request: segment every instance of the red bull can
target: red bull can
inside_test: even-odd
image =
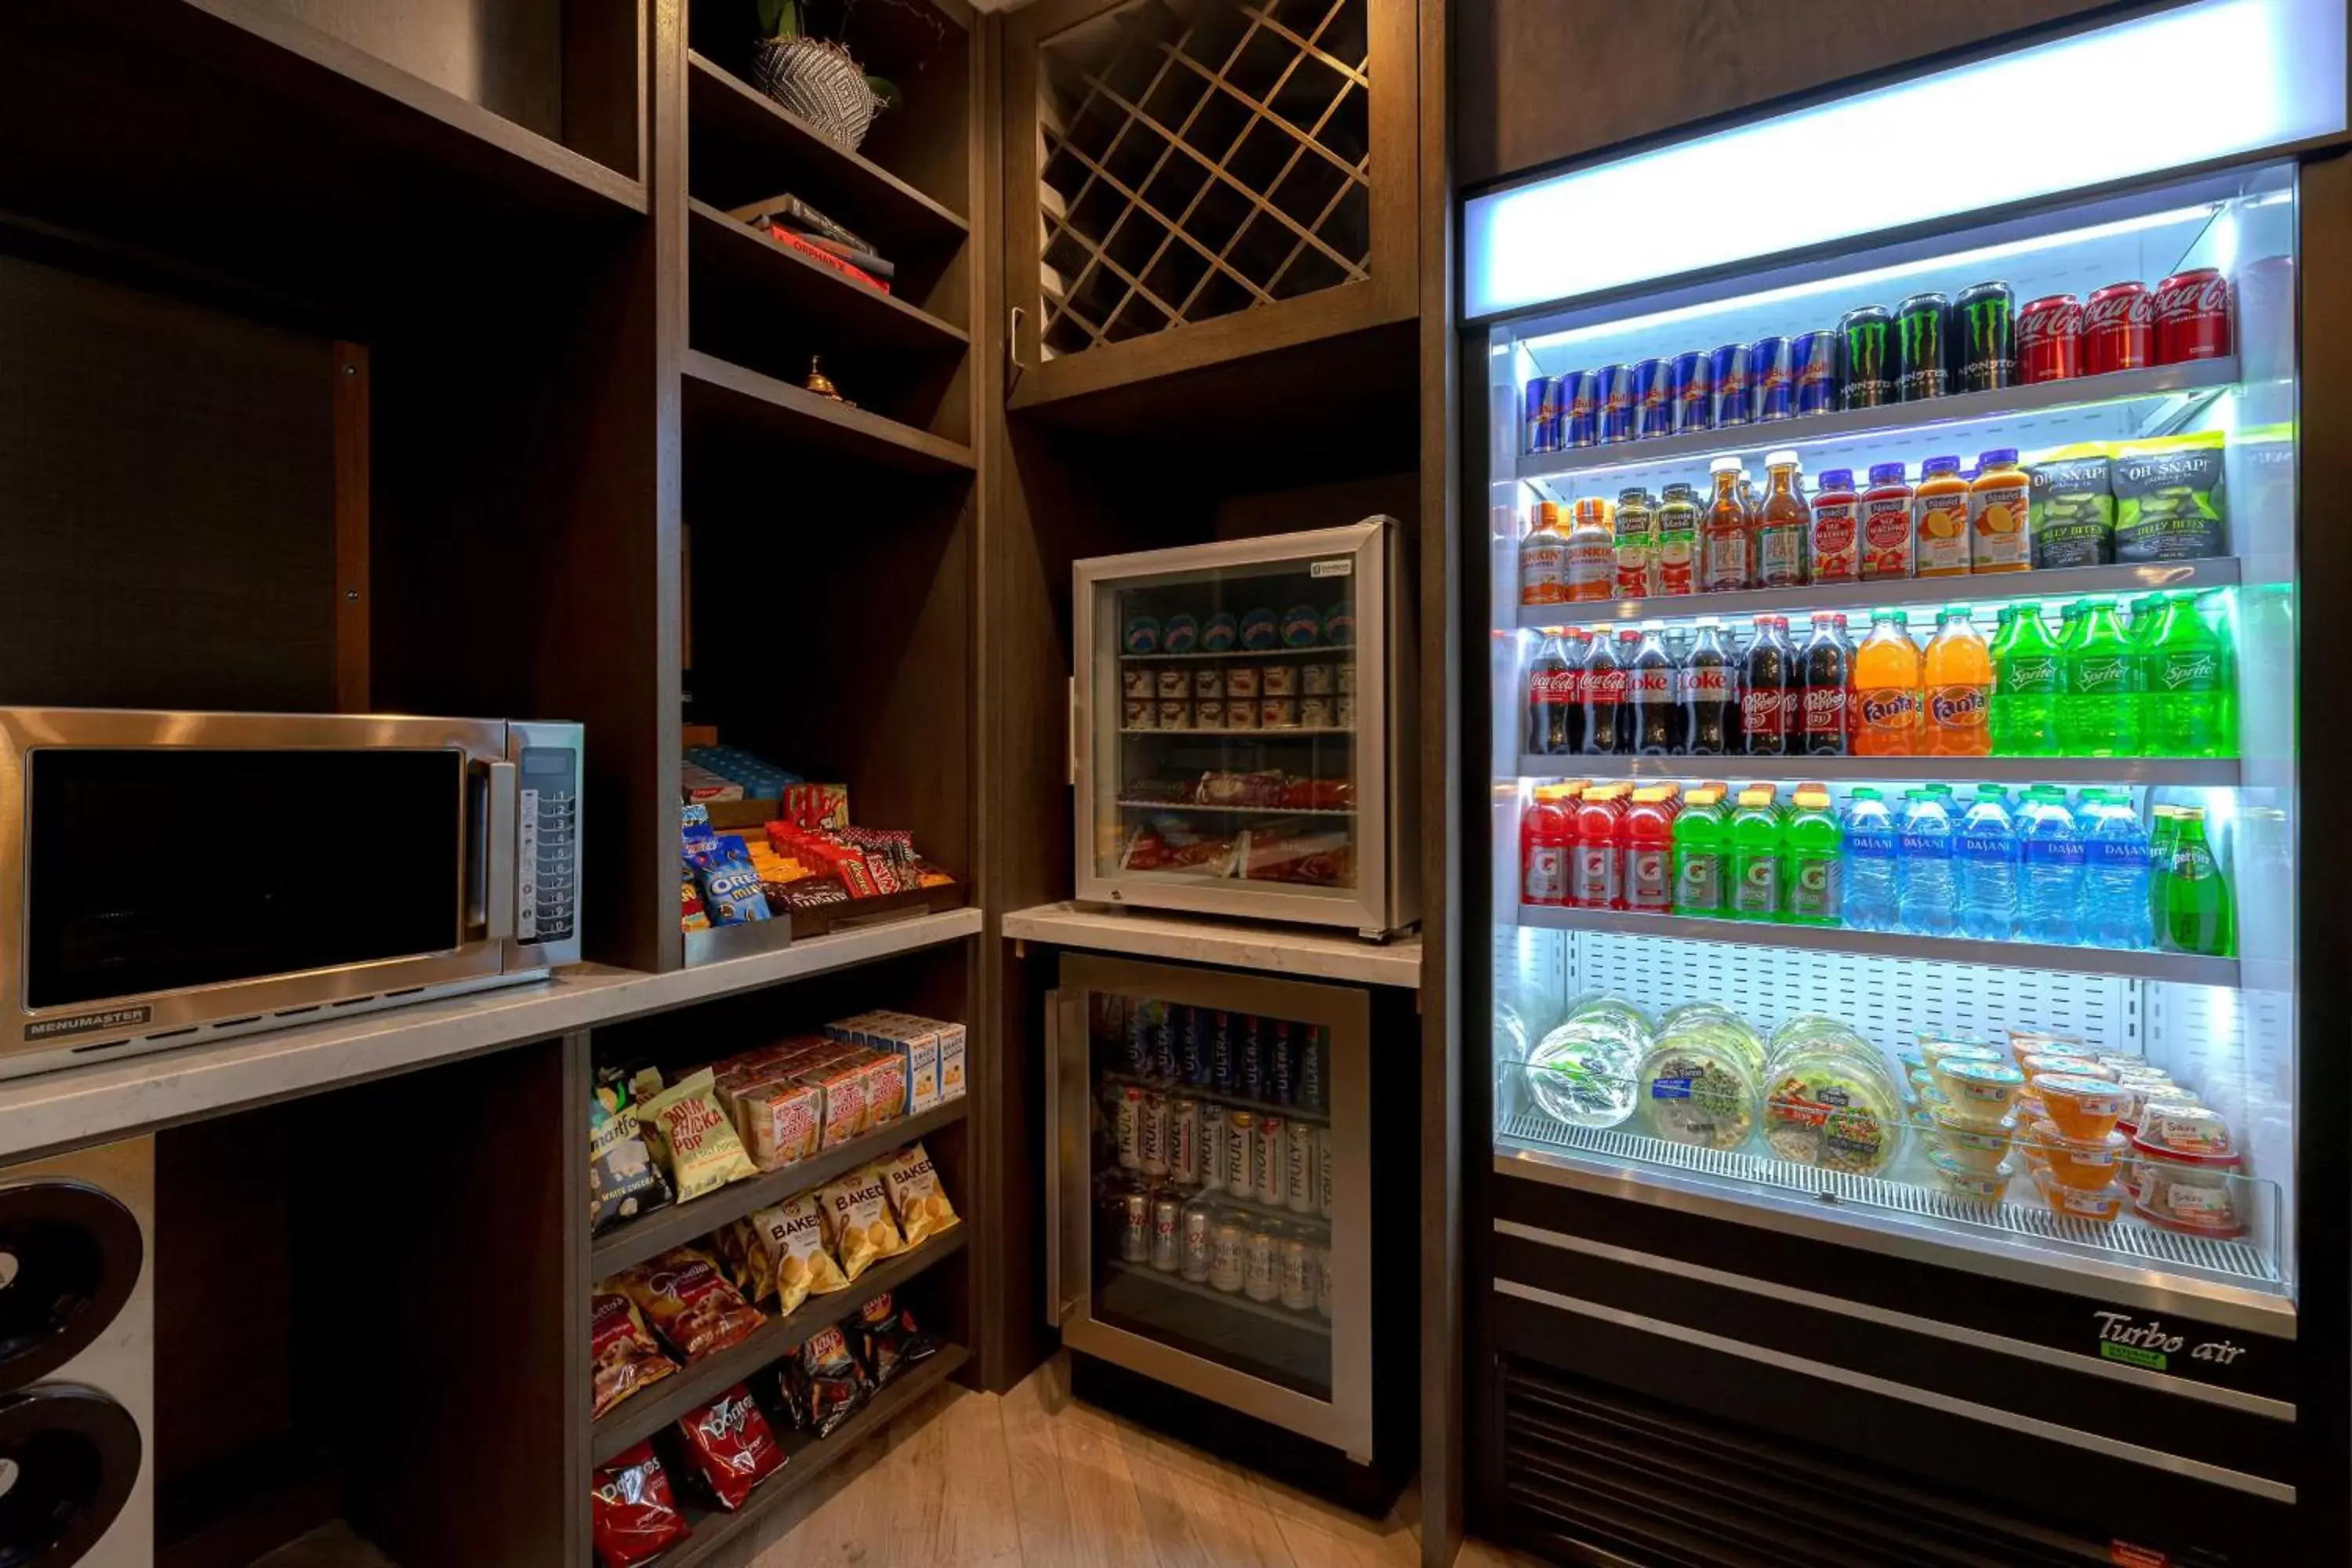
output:
[[[1600,402],[1596,372],[1580,369],[1557,377],[1556,401],[1560,412],[1561,446],[1563,449],[1588,447],[1598,443]]]
[[[1789,338],[1769,335],[1749,344],[1749,365],[1751,379],[1751,406],[1756,423],[1769,422],[1790,418],[1795,411],[1794,371]]]
[[[1676,432],[1697,431],[1712,428],[1714,415],[1710,355],[1692,350],[1676,355],[1668,363],[1667,391],[1672,429]]]
[[[1624,364],[1608,364],[1596,371],[1599,416],[1598,441],[1601,444],[1612,444],[1632,439],[1633,426],[1633,390],[1631,368]]]
[[[1635,362],[1630,366],[1633,437],[1639,440],[1671,435],[1672,406],[1668,393],[1667,363],[1664,359],[1649,358]]]
[[[1798,334],[1790,342],[1790,355],[1795,384],[1795,412],[1800,416],[1832,412],[1840,402],[1835,352],[1838,333],[1829,329]]]
[[[1540,376],[1528,381],[1524,388],[1525,450],[1531,454],[1554,452],[1560,449],[1560,411],[1557,404],[1558,378]]]
[[[1752,394],[1753,390],[1749,344],[1731,343],[1717,347],[1709,353],[1713,428],[1746,425],[1753,420]]]

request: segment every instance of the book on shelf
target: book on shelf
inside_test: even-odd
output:
[[[774,240],[803,256],[878,292],[891,293],[890,284],[854,265],[782,225],[771,223],[765,228],[765,232]]]
[[[789,193],[730,209],[728,216],[758,227],[780,225],[808,236],[821,236],[856,251],[878,256],[877,248],[871,242]]]

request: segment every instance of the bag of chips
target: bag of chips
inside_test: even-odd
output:
[[[854,1414],[871,1393],[871,1384],[839,1328],[829,1326],[817,1331],[791,1357],[787,1378],[795,1408],[794,1420],[796,1426],[819,1436],[829,1436]]]
[[[685,1078],[646,1102],[638,1112],[638,1121],[669,1165],[677,1201],[687,1203],[732,1181],[758,1174],[716,1092],[711,1071],[706,1068]]]
[[[877,1388],[887,1384],[902,1372],[938,1352],[938,1342],[919,1330],[910,1311],[896,1306],[889,1292],[883,1292],[863,1305],[855,1325],[856,1349],[858,1357]]]
[[[657,1210],[672,1201],[668,1184],[653,1162],[624,1087],[616,1084],[593,1089],[589,1114],[591,1153],[590,1173],[592,1233],[599,1233],[622,1221]]]
[[[919,1142],[886,1159],[878,1165],[906,1245],[910,1247],[961,1223],[951,1206],[924,1146]]]
[[[2115,562],[2123,564],[2198,559],[2221,555],[2227,548],[2228,507],[2224,481],[2224,434],[2217,430],[2123,443],[2116,447],[2111,473],[2115,507]]]
[[[689,1363],[709,1353],[740,1343],[764,1324],[764,1316],[748,1303],[708,1255],[694,1247],[677,1247],[615,1276],[611,1284],[627,1295],[674,1352]]]
[[[803,1194],[775,1206],[759,1211],[730,1226],[724,1244],[735,1268],[735,1279],[755,1305],[774,1299],[779,1314],[791,1312],[813,1294],[826,1294],[848,1289],[849,1282],[824,1247],[823,1216],[814,1194]]]
[[[747,1387],[740,1383],[713,1402],[680,1418],[678,1425],[693,1473],[722,1509],[739,1510],[759,1482],[782,1467],[787,1458]]]
[[[593,1403],[592,1418],[599,1418],[627,1396],[677,1370],[659,1348],[630,1299],[617,1292],[602,1289],[591,1296],[591,1333]]]
[[[818,1190],[826,1237],[846,1279],[855,1281],[873,1262],[902,1253],[907,1247],[893,1220],[887,1194],[887,1184],[877,1167],[867,1165]]]
[[[595,1470],[592,1487],[592,1529],[593,1546],[601,1568],[637,1568],[690,1535],[690,1530],[677,1505],[666,1473],[649,1443],[641,1441]]]

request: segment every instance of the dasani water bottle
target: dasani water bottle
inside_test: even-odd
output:
[[[1844,878],[1843,919],[1850,928],[1871,931],[1899,930],[1896,826],[1892,815],[1876,789],[1864,786],[1852,790],[1843,821]]]
[[[1930,790],[1916,789],[1906,792],[1906,806],[1897,836],[1899,902],[1902,929],[1917,934],[1951,935],[1957,926],[1954,828],[1942,797]]]

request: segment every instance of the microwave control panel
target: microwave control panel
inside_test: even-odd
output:
[[[518,828],[517,940],[527,944],[547,944],[571,940],[575,931],[577,883],[578,753],[567,748],[526,746],[521,752]]]

